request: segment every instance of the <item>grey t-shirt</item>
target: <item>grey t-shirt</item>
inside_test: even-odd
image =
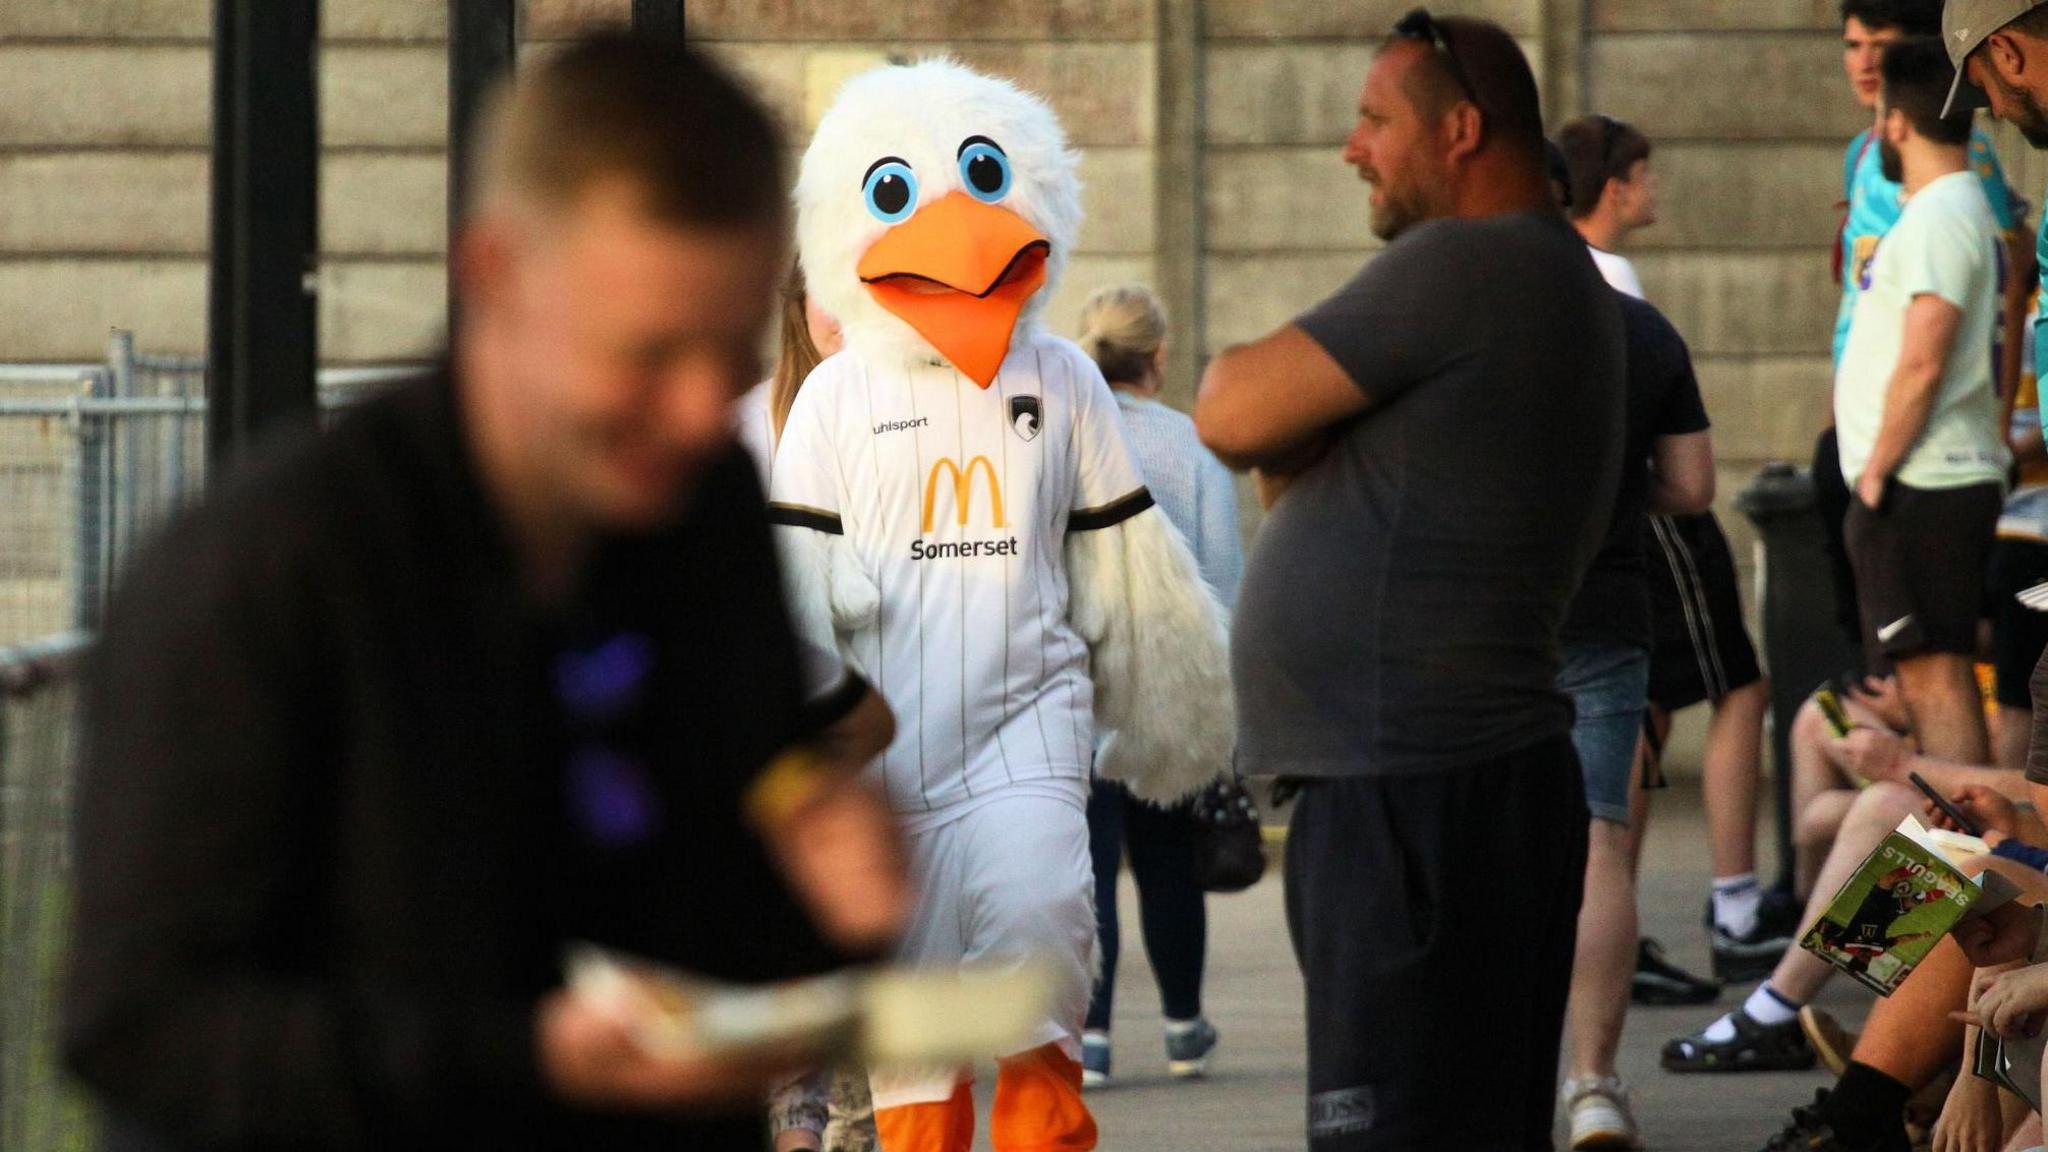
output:
[[[1569,603],[1601,542],[1616,496],[1625,427],[1624,335],[1618,304],[1574,231],[1554,214],[1520,213],[1483,219],[1433,221],[1405,232],[1345,287],[1296,322],[1333,357],[1371,401],[1370,411],[1335,430],[1333,448],[1277,502],[1254,544],[1235,619],[1233,661],[1240,716],[1240,769],[1248,774],[1313,777],[1406,774],[1458,768],[1507,755],[1570,731],[1572,707],[1555,689],[1560,630]]]

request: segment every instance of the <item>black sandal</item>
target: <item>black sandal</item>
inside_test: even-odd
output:
[[[1660,1063],[1665,1070],[1675,1072],[1799,1071],[1814,1068],[1817,1059],[1796,1018],[1779,1025],[1762,1025],[1739,1009],[1729,1016],[1736,1034],[1723,1042],[1709,1041],[1703,1033],[1670,1041],[1663,1047]]]

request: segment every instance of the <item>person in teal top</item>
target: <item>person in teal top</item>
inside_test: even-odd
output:
[[[2040,292],[2038,296],[2038,308],[2033,320],[2033,348],[2034,368],[2037,381],[2048,381],[2048,292]],[[2036,258],[2040,276],[2039,284],[2048,284],[2048,195],[2044,195],[2042,221],[2036,244]],[[2043,409],[2048,412],[2048,401],[2043,401]]]
[[[1882,175],[1879,153],[1867,129],[1850,141],[1844,160],[1844,195],[1849,211],[1841,235],[1842,294],[1833,343],[1834,362],[1839,365],[1848,334],[1862,275],[1879,241],[1898,220],[1902,209],[1900,185]],[[2000,163],[1988,137],[1980,128],[1972,134],[1970,164],[1982,182],[2001,231],[2010,232],[2020,221]],[[2048,260],[2048,234],[2043,235],[2039,254]]]

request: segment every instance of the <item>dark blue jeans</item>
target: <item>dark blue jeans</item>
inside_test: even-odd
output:
[[[1119,867],[1127,850],[1140,899],[1141,925],[1147,954],[1158,982],[1164,1015],[1169,1019],[1188,1020],[1201,1015],[1201,985],[1206,945],[1205,895],[1192,879],[1195,825],[1184,808],[1165,809],[1135,799],[1121,785],[1097,779],[1087,809],[1096,886],[1096,908],[1102,963],[1085,1024],[1091,1030],[1109,1029],[1120,940],[1117,893]]]

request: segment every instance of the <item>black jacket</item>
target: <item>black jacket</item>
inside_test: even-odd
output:
[[[805,733],[795,659],[754,469],[738,452],[709,470],[673,531],[604,544],[570,610],[544,617],[521,595],[512,555],[468,459],[453,388],[438,377],[371,402],[335,427],[246,467],[139,559],[126,578],[88,673],[78,830],[78,904],[65,1018],[66,1060],[116,1118],[168,1145],[195,1148],[760,1148],[758,1116],[686,1123],[576,1115],[549,1102],[536,1073],[531,1022],[538,997],[559,984],[562,945],[587,938],[728,979],[767,979],[822,969],[832,961],[739,818],[739,795],[767,758]],[[654,658],[630,708],[592,719],[566,704],[565,654],[621,636],[641,638]],[[649,781],[628,835],[594,835],[584,758],[623,754]]]

